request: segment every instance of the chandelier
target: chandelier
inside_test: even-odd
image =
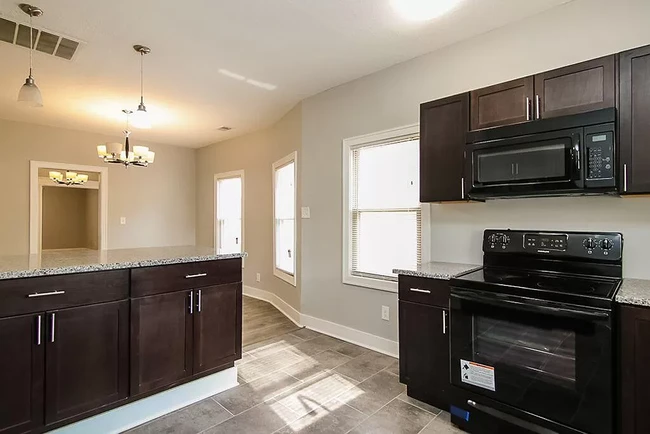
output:
[[[85,184],[88,180],[89,176],[85,174],[80,174],[73,172],[66,171],[64,176],[61,172],[55,171],[49,171],[49,178],[56,183],[62,185],[70,186],[71,185],[80,185]]]
[[[124,131],[125,137],[125,142],[123,146],[121,143],[109,143],[97,146],[98,157],[102,159],[105,163],[121,164],[127,167],[131,165],[142,167],[148,167],[148,165],[154,162],[155,156],[155,152],[150,151],[148,147],[144,146],[131,146],[129,142],[129,137],[131,133],[129,130],[129,117],[133,112],[129,110],[123,110],[127,117],[127,125]]]

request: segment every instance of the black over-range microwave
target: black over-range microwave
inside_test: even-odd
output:
[[[616,108],[609,108],[591,112],[469,132],[467,138],[465,168],[468,197],[477,200],[511,197],[555,196],[615,193],[617,184]]]

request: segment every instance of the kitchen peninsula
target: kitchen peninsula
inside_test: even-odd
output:
[[[242,318],[242,254],[215,255],[214,250],[194,247],[162,248],[99,251],[80,250],[47,252],[37,255],[0,257],[0,341],[7,343],[0,356],[0,409],[0,433],[44,432],[148,397],[148,408],[156,407],[155,396],[164,391],[169,402],[169,389],[200,379],[207,380],[211,377],[227,378],[206,392],[213,394],[236,384],[235,360],[241,358]],[[124,429],[143,422],[141,415],[135,419],[113,417],[121,423],[116,429]],[[147,417],[152,418],[167,408],[156,410]]]

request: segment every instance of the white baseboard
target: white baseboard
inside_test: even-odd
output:
[[[302,314],[302,323],[308,328],[321,333],[332,336],[357,345],[388,355],[394,357],[399,357],[399,346],[398,342],[387,339],[365,332],[335,323],[308,315]]]
[[[58,429],[51,432],[58,434],[85,434],[90,433],[117,434],[189,405],[197,402],[238,385],[237,378],[237,368],[234,367],[137,401]]]
[[[244,285],[243,290],[243,294],[247,296],[269,302],[299,327],[303,327],[301,320],[301,315],[298,311],[275,294],[265,290]]]

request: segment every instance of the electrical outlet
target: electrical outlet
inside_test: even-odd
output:
[[[302,207],[301,210],[301,217],[304,219],[310,219],[310,207]]]
[[[126,225],[126,217],[121,217],[120,220],[120,224],[122,225]]]
[[[383,320],[388,321],[390,320],[390,310],[388,306],[382,306],[382,314],[381,312],[382,318]]]
[[[260,273],[256,273],[256,282],[260,282],[261,280],[261,275]]]

